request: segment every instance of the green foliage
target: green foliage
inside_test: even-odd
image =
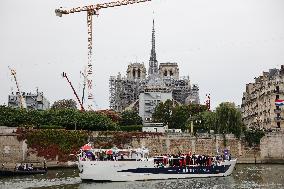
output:
[[[157,106],[153,115],[154,122],[161,122],[168,125],[169,129],[181,129],[183,130],[190,129],[190,125],[193,124],[194,128],[194,133],[202,131],[204,132],[208,132],[213,129],[217,133],[223,134],[232,133],[239,138],[243,131],[244,127],[241,117],[241,112],[234,107],[236,106],[232,103],[222,103],[217,107],[215,112],[208,111],[205,105],[192,104],[188,105],[184,105],[173,107],[172,105],[172,101],[168,100],[164,103],[161,103]]]
[[[110,118],[113,122],[118,123],[121,119],[120,115],[121,116],[118,112],[116,112],[113,110],[99,110],[95,112],[105,115]]]
[[[69,108],[70,109],[77,109],[77,104],[75,100],[71,99],[65,100],[67,99],[65,99],[61,100],[55,101],[51,107],[51,109],[65,109]]]
[[[206,131],[215,130],[217,122],[217,117],[216,112],[206,111],[205,112],[201,112],[200,116],[201,118],[199,119],[203,121],[201,121],[202,129],[203,127]]]
[[[129,132],[133,132],[134,131],[138,132],[142,132],[142,127],[144,126],[140,125],[128,125],[126,126],[119,126],[119,130]]]
[[[266,134],[262,131],[258,130],[248,130],[250,131],[245,131],[244,133],[246,142],[248,143],[250,147],[255,146],[260,144],[260,142],[261,138]]]
[[[122,126],[131,125],[138,125],[142,124],[142,118],[138,115],[139,114],[135,111],[128,110],[121,113],[121,120],[119,121],[119,125],[124,125]]]
[[[155,123],[156,122],[163,123],[165,125],[170,125],[172,112],[173,108],[173,102],[170,100],[166,100],[168,101],[162,102],[156,106],[155,111],[152,116],[152,117]]]
[[[116,130],[117,128],[115,123],[109,118],[105,114],[98,113],[91,111],[82,112],[76,109],[52,109],[43,111],[35,110],[29,111],[22,109],[14,109],[9,107],[1,106],[0,109],[0,125],[15,127],[27,125],[32,126],[36,128],[41,128],[43,125],[46,129],[46,125],[53,125],[62,127],[68,129],[72,130],[76,128],[77,129],[90,130],[95,131],[99,131]]]
[[[183,131],[189,128],[190,122],[196,120],[200,118],[199,114],[207,110],[207,107],[203,105],[194,104],[186,105],[182,105],[173,107],[172,102],[173,101],[167,100],[165,103],[161,102],[156,108],[154,113],[153,114],[153,118],[155,122],[160,122],[167,126],[171,129],[182,129]]]
[[[190,117],[190,114],[188,110],[189,110],[189,106],[182,105],[184,106],[176,106],[176,107],[172,109],[171,121],[169,123],[169,128],[172,129],[180,129],[185,130],[188,118]]]
[[[234,107],[236,106],[232,103],[225,102],[227,103],[221,103],[216,109],[216,118],[217,124],[214,126],[216,126],[215,131],[217,131],[217,133],[232,133],[237,137],[239,138],[241,134],[244,127],[243,128],[243,123],[241,117],[241,112]]]

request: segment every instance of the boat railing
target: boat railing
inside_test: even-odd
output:
[[[80,152],[78,155],[79,160],[82,161],[142,161],[142,159],[147,159],[149,155],[149,153],[148,149],[144,148],[140,149],[140,148],[136,149],[91,149],[86,151],[82,150]]]

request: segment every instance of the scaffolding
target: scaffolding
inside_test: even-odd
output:
[[[162,82],[166,85],[158,85],[156,86],[148,85],[149,81],[149,78],[141,79],[140,80],[136,79],[129,79],[118,74],[117,76],[111,76],[109,82],[110,97],[109,100],[110,104],[110,108],[116,111],[121,112],[131,105],[136,102],[139,98],[140,93],[149,92],[172,92],[173,98],[176,101],[180,104],[194,103],[199,104],[199,88],[197,84],[191,85],[189,77],[184,77],[177,79],[165,77],[162,78]]]

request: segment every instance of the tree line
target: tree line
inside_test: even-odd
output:
[[[71,130],[78,129],[95,131],[116,130],[117,125],[106,115],[101,113],[90,111],[86,112],[82,112],[76,109],[51,109],[42,111],[40,110],[30,110],[28,111],[24,109],[17,109],[9,107],[4,106],[0,106],[0,125],[12,127],[26,126],[30,127],[39,128],[62,128]]]
[[[127,111],[120,113],[111,110],[89,111],[79,111],[76,106],[77,106],[75,101],[71,99],[66,101],[65,99],[54,102],[54,103],[49,110],[29,110],[4,106],[0,106],[0,126],[17,127],[29,127],[45,129],[61,129],[75,130],[106,131],[142,131],[142,120],[139,116],[137,112],[133,111]]]
[[[5,106],[0,106],[0,125],[12,127],[26,126],[35,128],[52,129],[61,128],[71,130],[110,131],[142,131],[142,119],[136,111],[129,110],[119,113],[112,110],[90,111],[79,111],[76,107],[76,102],[73,100],[61,100],[55,102],[49,110],[33,110],[17,109]],[[231,133],[238,137],[244,134],[247,141],[251,144],[257,144],[264,133],[260,131],[245,131],[245,127],[242,121],[240,110],[232,103],[226,102],[219,104],[215,111],[208,111],[207,106],[197,104],[181,105],[173,106],[173,103],[170,99],[157,105],[152,117],[154,122],[158,122],[168,126],[169,129],[180,129],[183,131],[190,131],[193,125],[193,133],[202,132],[207,132],[214,131],[215,134],[224,134]]]
[[[119,113],[110,110],[94,111],[80,111],[76,109],[76,101],[75,103],[71,100],[62,100],[64,101],[54,103],[51,109],[42,111],[40,110],[33,110],[17,109],[0,105],[0,125],[13,127],[22,126],[31,126],[37,128],[63,128],[71,130],[78,129],[96,131],[110,131],[114,130],[131,131],[142,131],[142,120],[136,111],[126,111]],[[239,137],[244,129],[244,126],[241,119],[241,112],[231,103],[221,103],[216,109],[216,111],[208,111],[205,105],[194,104],[173,106],[171,99],[160,103],[155,109],[153,116],[153,121],[162,123],[168,126],[169,129],[180,129],[183,131],[190,130],[192,124],[195,132],[209,132],[213,129],[215,133],[232,133]]]
[[[220,104],[216,109],[216,111],[209,111],[207,107],[208,106],[196,104],[184,105],[173,106],[173,102],[170,100],[166,101],[161,103],[155,108],[155,112],[153,114],[153,118],[154,122],[160,122],[168,126],[169,129],[180,129],[183,131],[191,129],[191,125],[193,125],[194,133],[199,132],[208,132],[213,131],[217,134],[223,134],[232,133],[239,138],[245,128],[241,116],[241,112],[235,107],[234,103],[225,102]]]

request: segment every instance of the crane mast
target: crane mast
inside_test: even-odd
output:
[[[126,5],[139,3],[151,1],[152,0],[123,0],[121,1],[117,1],[98,4],[79,7],[68,9],[64,9],[60,7],[60,8],[55,10],[56,15],[60,17],[62,17],[62,15],[66,15],[72,13],[83,12],[83,11],[87,12],[87,23],[88,31],[87,29],[88,35],[88,54],[87,73],[87,77],[86,75],[87,81],[87,89],[88,89],[87,93],[88,101],[87,106],[89,110],[93,110],[93,102],[94,98],[93,91],[93,76],[92,78],[93,72],[93,63],[92,59],[93,47],[93,23],[92,16],[95,15],[99,15],[98,10],[112,7],[116,7]]]
[[[85,91],[87,79],[87,75],[86,70],[85,68],[83,72],[81,71],[80,70],[80,75],[83,76],[83,82],[82,97],[81,99],[82,105],[84,105],[85,97]]]
[[[20,108],[27,108],[26,102],[24,98],[20,89],[19,84],[17,80],[16,74],[16,70],[9,67],[8,67],[10,70],[12,76],[13,76],[17,89],[18,95],[19,93],[20,103]]]

